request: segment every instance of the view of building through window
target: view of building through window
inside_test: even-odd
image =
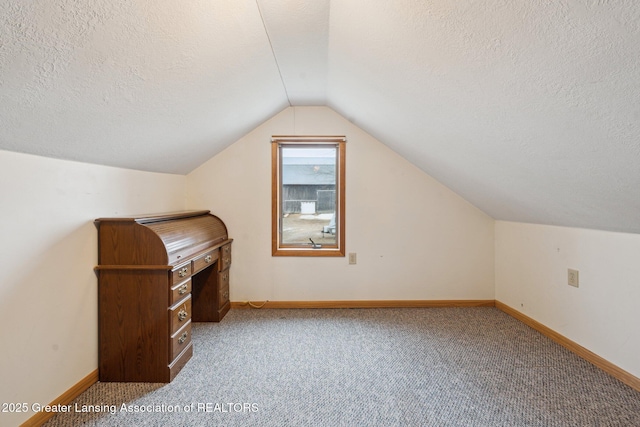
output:
[[[281,243],[287,245],[329,245],[334,246],[336,242],[336,170],[337,147],[326,148],[315,146],[283,146],[281,150],[281,239]]]

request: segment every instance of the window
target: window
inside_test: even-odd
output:
[[[277,256],[344,256],[345,228],[345,136],[273,136],[272,141],[272,255]]]

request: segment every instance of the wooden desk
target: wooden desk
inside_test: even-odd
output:
[[[94,221],[98,230],[99,258],[97,268],[99,292],[99,381],[138,382],[170,382],[192,356],[191,322],[219,322],[229,310],[229,270],[231,262],[231,243],[224,222],[207,211],[185,211],[156,215],[148,215],[124,218],[101,218]]]

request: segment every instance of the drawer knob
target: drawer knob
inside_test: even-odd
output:
[[[206,263],[210,263],[212,260],[212,259],[211,255],[207,255],[204,259]]]
[[[187,284],[185,284],[181,286],[178,291],[179,295],[182,295],[186,293],[188,288]]]
[[[178,317],[179,321],[183,321],[187,318],[188,314],[186,310],[183,309],[182,308],[178,314]]]
[[[187,332],[184,332],[178,340],[178,343],[181,344],[182,344],[187,340],[188,334]]]
[[[188,275],[188,271],[187,267],[183,267],[183,268],[179,270],[178,274],[181,278],[186,276]]]

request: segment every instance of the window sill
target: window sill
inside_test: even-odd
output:
[[[302,257],[345,257],[345,253],[343,250],[336,248],[318,248],[314,249],[308,248],[281,248],[272,250],[272,256]]]

